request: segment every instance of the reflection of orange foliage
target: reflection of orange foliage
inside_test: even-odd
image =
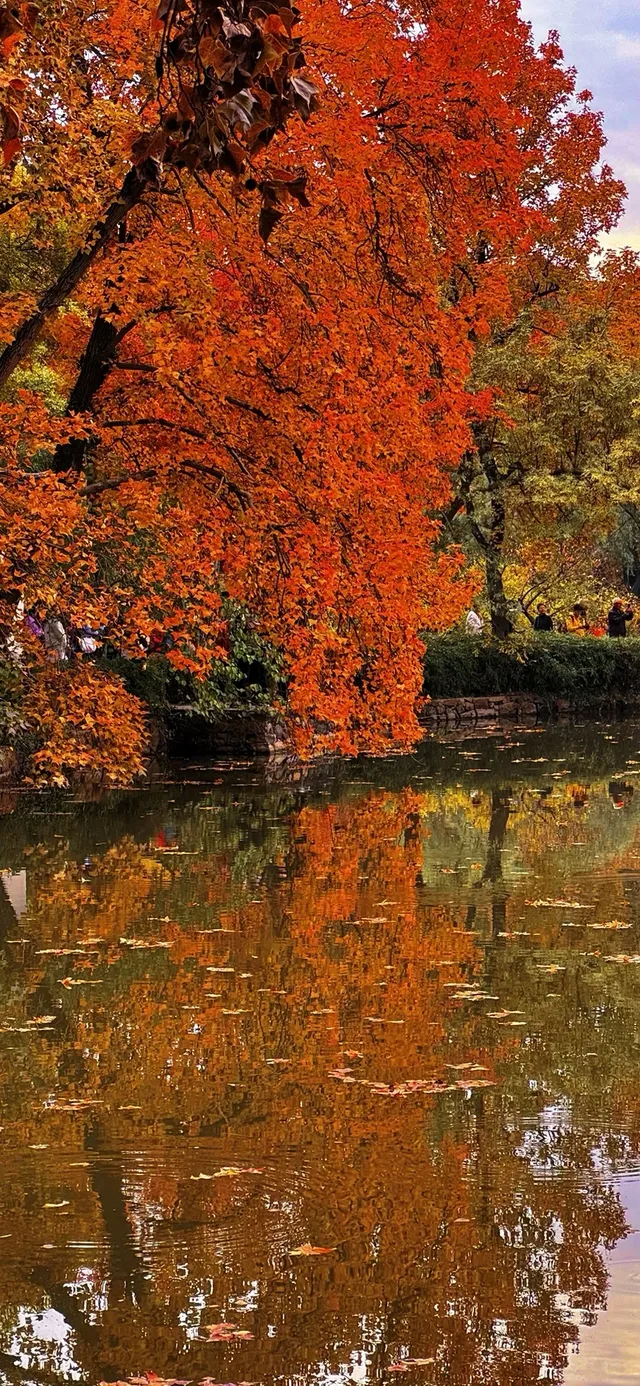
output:
[[[158,850],[121,833],[81,871],[66,839],[28,853],[29,904],[20,926],[27,945],[10,945],[14,976],[10,1001],[0,1003],[0,1022],[10,1029],[0,1080],[3,1154],[13,1152],[0,1193],[0,1235],[7,1218],[34,1260],[66,1230],[65,1246],[55,1247],[66,1286],[92,1273],[97,1307],[85,1282],[77,1312],[93,1308],[112,1357],[172,1375],[184,1351],[184,1375],[198,1381],[211,1369],[205,1326],[238,1315],[255,1336],[242,1361],[243,1379],[268,1381],[281,1375],[283,1344],[289,1373],[302,1378],[325,1360],[336,1377],[355,1352],[368,1353],[373,1373],[402,1351],[445,1361],[451,1386],[534,1384],[542,1352],[559,1370],[575,1329],[558,1306],[558,1293],[578,1293],[589,1312],[604,1301],[607,1278],[598,1246],[625,1231],[616,1191],[599,1188],[592,1166],[594,1130],[586,1091],[575,1092],[575,1122],[568,1138],[554,1128],[545,1134],[572,1177],[540,1180],[528,1144],[538,1138],[535,1113],[565,1087],[569,1067],[563,1045],[574,1046],[575,993],[550,1002],[543,1043],[520,1044],[528,1033],[485,1013],[544,999],[548,980],[527,972],[527,949],[551,945],[557,924],[539,912],[540,941],[521,945],[463,927],[463,909],[476,894],[441,880],[438,896],[421,875],[428,834],[453,821],[413,790],[346,792],[339,801],[283,805],[276,795],[234,805],[224,787],[203,805],[163,806],[144,829],[153,843],[168,822],[181,854]],[[525,855],[536,850],[554,879],[546,831],[538,838],[537,804],[523,796],[508,830]],[[395,1096],[392,1084],[441,1076],[452,1091]],[[480,1013],[453,994],[472,981],[500,996]],[[2,1284],[5,1305],[30,1304],[39,1292],[26,1278]],[[41,1037],[19,1030],[35,1012],[58,1017]],[[40,949],[83,946],[92,935],[104,942],[82,955],[58,958]],[[337,1248],[325,1257],[291,1258],[290,1251],[305,1244]],[[96,989],[59,987],[68,974],[101,981]],[[474,828],[489,833],[492,814],[471,804]],[[478,1064],[494,1088],[473,1088],[467,1064]],[[238,1362],[230,1356],[219,1376],[236,1380]],[[121,937],[172,948],[134,948]],[[533,1074],[541,1083],[539,1105],[529,1084]],[[602,797],[593,791],[589,811],[596,814]],[[509,904],[520,910],[522,881]],[[620,1084],[632,1110],[632,1086]],[[92,1356],[86,1374],[99,1381]],[[504,1320],[508,1341],[495,1332]]]

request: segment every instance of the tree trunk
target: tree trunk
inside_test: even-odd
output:
[[[492,440],[482,424],[474,427],[475,452],[466,453],[458,470],[458,496],[448,512],[452,518],[464,506],[472,535],[482,554],[485,570],[487,592],[490,609],[492,634],[501,639],[507,638],[513,628],[508,612],[508,605],[503,583],[502,549],[504,544],[506,516],[503,492],[504,482],[494,455]],[[478,514],[473,486],[480,478],[483,482],[489,510],[488,523]]]
[[[487,592],[490,610],[492,634],[500,639],[506,639],[511,632],[513,628],[508,612],[508,605],[503,583],[501,556],[493,547],[488,547],[485,554],[485,567]]]
[[[127,215],[140,201],[147,187],[152,185],[155,166],[132,169],[128,173],[116,198],[101,221],[96,224],[86,239],[84,248],[79,250],[62,272],[55,283],[45,292],[34,314],[24,322],[0,356],[0,389],[4,386],[36,342],[46,322],[74,291],[100,253],[107,245]]]
[[[503,584],[502,552],[505,536],[506,513],[503,492],[503,481],[491,446],[481,446],[478,451],[486,482],[490,511],[489,527],[486,535],[485,558],[486,583],[490,609],[492,634],[500,639],[505,639],[513,629],[508,612],[508,606]]]
[[[116,326],[99,312],[95,319],[91,335],[81,361],[78,376],[68,401],[66,414],[86,412],[91,405],[94,396],[101,387],[115,361],[118,332]],[[91,445],[91,439],[75,438],[57,447],[52,464],[55,472],[82,471],[87,450]]]

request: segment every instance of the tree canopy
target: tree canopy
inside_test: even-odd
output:
[[[624,189],[602,161],[602,122],[564,64],[556,35],[537,50],[513,0],[482,0],[469,24],[466,0],[420,0],[402,8],[381,0],[346,9],[332,0],[311,0],[302,13],[273,4],[110,0],[98,11],[88,0],[4,7],[0,11],[5,167],[0,195],[2,437],[0,582],[5,629],[20,642],[33,728],[46,741],[41,707],[53,701],[76,756],[89,767],[106,733],[114,778],[128,774],[140,727],[109,672],[53,669],[28,631],[15,629],[15,611],[58,612],[72,625],[100,628],[129,657],[160,627],[171,666],[200,680],[227,651],[227,602],[240,603],[281,655],[290,721],[300,749],[378,750],[414,740],[425,631],[455,622],[477,583],[442,517],[463,505],[473,524],[473,476],[484,473],[491,511],[487,577],[499,586],[504,504],[489,440],[503,408],[500,375],[505,354],[534,342],[620,213]],[[65,716],[68,699],[87,716]]]

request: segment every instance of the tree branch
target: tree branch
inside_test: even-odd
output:
[[[96,496],[106,491],[117,489],[127,482],[146,480],[152,480],[156,477],[157,473],[155,469],[149,469],[138,474],[132,473],[125,474],[119,477],[89,484],[82,488],[79,493],[81,497],[91,497]]]
[[[149,160],[139,168],[132,168],[127,174],[119,192],[102,219],[91,230],[82,249],[78,250],[54,283],[43,295],[35,312],[23,322],[15,335],[0,356],[0,389],[4,385],[35,343],[48,319],[74,291],[98,256],[110,241],[126,216],[140,201],[146,189],[154,184],[157,170],[153,161]]]

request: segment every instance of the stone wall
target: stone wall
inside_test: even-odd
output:
[[[582,715],[586,717],[640,715],[640,699],[598,698],[576,702],[550,697],[545,698],[524,694],[455,698],[440,698],[424,704],[420,716],[421,724],[430,732],[465,726],[485,726],[506,721],[547,721],[572,715]]]
[[[210,722],[187,708],[172,707],[167,723],[167,747],[172,754],[199,754],[229,757],[279,756],[291,754],[292,748],[285,722],[278,714],[268,710],[253,713],[239,712],[228,713],[218,721]]]

